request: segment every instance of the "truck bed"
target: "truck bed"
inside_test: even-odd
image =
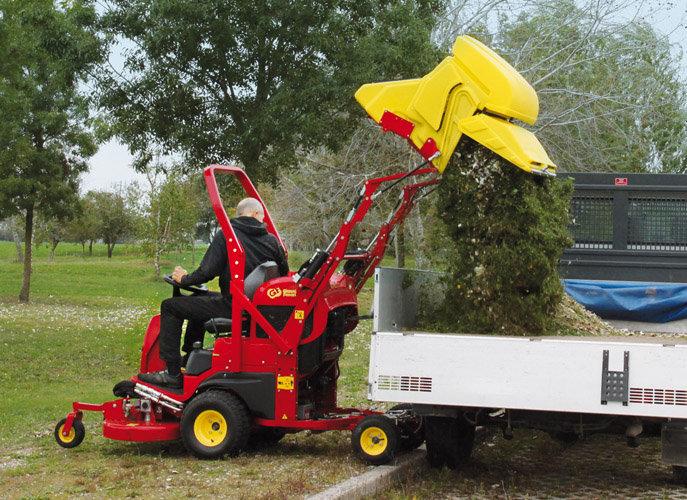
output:
[[[372,338],[369,379],[369,396],[372,400],[448,406],[497,408],[655,417],[687,418],[687,339],[658,337],[514,337],[478,335],[444,334],[405,331],[401,332],[377,332]]]
[[[374,316],[369,375],[369,396],[371,400],[473,408],[496,408],[687,419],[687,337],[649,336],[525,337],[429,333],[417,331],[417,310],[433,300],[441,300],[443,293],[438,275],[432,272],[389,268],[378,268],[375,275]]]

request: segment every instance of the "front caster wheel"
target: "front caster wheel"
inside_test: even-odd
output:
[[[399,445],[399,433],[396,426],[392,420],[382,415],[370,415],[361,420],[352,432],[352,445],[354,450],[358,457],[374,465],[381,465],[390,462],[394,457]]]
[[[197,396],[184,409],[181,420],[181,434],[184,444],[189,451],[197,457],[210,459],[219,458],[225,454],[234,455],[239,453],[246,446],[250,433],[250,416],[243,402],[233,395],[227,392],[210,390]]]
[[[85,436],[85,429],[83,423],[78,419],[73,419],[72,426],[69,432],[66,436],[62,433],[67,420],[66,417],[57,423],[54,432],[55,439],[58,445],[64,448],[75,448],[82,442]]]

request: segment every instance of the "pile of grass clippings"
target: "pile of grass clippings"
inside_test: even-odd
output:
[[[443,257],[448,273],[445,298],[436,319],[446,331],[519,335],[540,335],[567,330],[556,315],[564,294],[557,270],[558,261],[564,249],[573,243],[568,230],[572,182],[526,173],[469,138],[463,137],[447,167],[438,190],[436,210],[443,225]]]

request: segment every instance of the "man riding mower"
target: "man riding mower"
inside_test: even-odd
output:
[[[54,429],[58,444],[71,449],[84,438],[83,411],[102,411],[104,436],[113,439],[143,442],[182,439],[188,450],[200,457],[212,458],[241,451],[253,435],[277,441],[286,433],[302,431],[351,430],[355,452],[373,465],[391,461],[398,449],[418,446],[422,441],[422,423],[411,411],[401,408],[384,413],[364,409],[342,408],[337,405],[338,362],[346,337],[359,323],[357,295],[382,258],[396,226],[403,221],[417,200],[433,189],[463,134],[491,149],[527,172],[551,173],[555,168],[533,134],[513,123],[514,118],[533,124],[539,111],[536,93],[514,69],[488,48],[470,37],[459,37],[451,55],[421,79],[365,85],[355,95],[371,117],[385,129],[407,138],[425,160],[411,171],[365,180],[337,234],[325,249],[319,250],[294,273],[284,274],[278,261],[285,248],[261,197],[243,170],[237,167],[211,165],[203,171],[212,206],[222,231],[228,267],[219,271],[225,306],[199,313],[189,308],[163,307],[163,315],[153,317],[144,336],[139,375],[114,387],[117,399],[101,404],[73,403],[73,409]],[[234,175],[249,198],[255,198],[262,208],[265,229],[278,244],[276,261],[255,261],[249,243],[228,219],[217,186],[216,174]],[[364,251],[348,251],[352,231],[364,218],[379,196],[395,186],[400,191],[397,204]],[[190,338],[200,340],[199,320],[214,315],[202,326],[216,338],[212,349],[204,349],[200,341],[192,345],[181,384],[175,377],[182,318],[196,318]],[[188,303],[207,292],[196,285],[218,270],[200,276],[177,274],[169,280],[177,297],[184,290],[191,292]],[[398,390],[416,390],[410,383]],[[272,258],[270,252],[257,259]]]
[[[182,387],[181,367],[186,365],[194,344],[199,341],[201,348],[205,332],[204,323],[216,317],[226,316],[231,307],[231,297],[229,291],[230,280],[226,240],[220,229],[213,239],[197,270],[189,275],[184,269],[177,267],[172,275],[172,282],[189,287],[203,284],[218,276],[221,294],[206,293],[189,296],[176,296],[162,301],[160,319],[160,356],[166,363],[166,370],[150,373],[142,373],[138,375],[139,380],[155,385],[178,389]],[[229,221],[242,247],[245,251],[245,274],[249,275],[256,268],[268,262],[276,266],[279,276],[286,276],[289,270],[284,250],[275,236],[269,233],[263,223],[265,210],[256,198],[245,198],[237,206],[238,217]],[[183,349],[185,353],[183,360],[179,353],[179,348],[182,326],[184,319],[188,320]]]

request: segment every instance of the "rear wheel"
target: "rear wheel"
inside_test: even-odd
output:
[[[235,396],[229,393],[221,391],[208,391],[194,398],[185,408],[181,420],[181,435],[185,446],[191,453],[200,458],[218,458],[226,454],[234,455],[238,453],[246,446],[250,432],[250,416],[243,402]]]
[[[54,432],[54,436],[57,444],[64,448],[75,448],[82,442],[85,436],[85,429],[83,423],[78,419],[73,420],[71,429],[67,435],[63,435],[63,430],[67,420],[66,417],[57,423]]]
[[[425,417],[427,456],[427,460],[432,467],[439,467],[446,466],[451,469],[458,470],[464,466],[470,458],[475,438],[475,427],[466,421],[461,414],[458,418],[440,417]]]
[[[373,465],[379,465],[387,463],[393,460],[398,447],[399,439],[398,430],[394,422],[390,419],[382,415],[370,415],[361,420],[352,433],[352,446],[357,455],[362,459]]]

